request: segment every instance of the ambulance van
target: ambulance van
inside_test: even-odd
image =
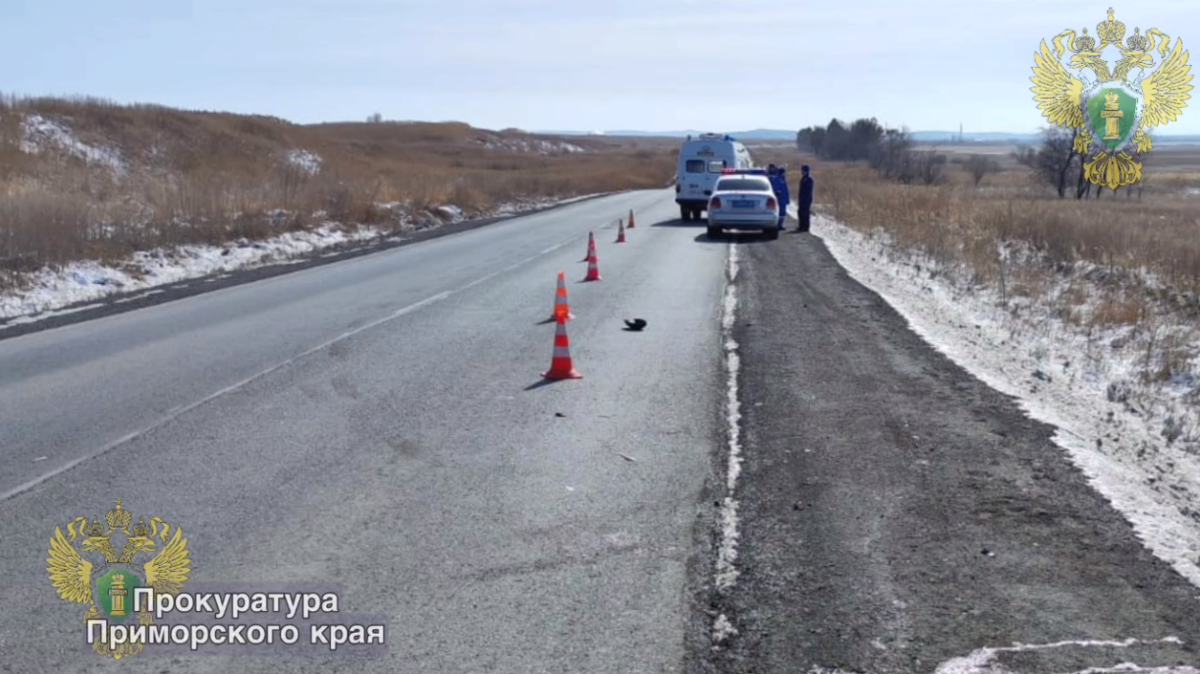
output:
[[[706,209],[716,181],[721,177],[723,169],[753,169],[751,154],[744,145],[728,135],[707,133],[696,137],[688,136],[682,145],[679,153],[675,185],[676,201],[680,209],[680,217],[683,221],[700,220]]]

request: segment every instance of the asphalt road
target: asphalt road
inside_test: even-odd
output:
[[[81,645],[83,608],[57,599],[44,568],[53,529],[81,515],[102,517],[118,497],[136,518],[156,516],[182,527],[193,553],[192,583],[338,581],[344,588],[342,611],[389,617],[389,653],[382,659],[188,656],[175,660],[145,654],[120,663],[121,672],[681,672],[691,597],[689,565],[701,563],[694,533],[721,430],[720,302],[727,245],[696,241],[697,229],[651,225],[674,217],[669,191],[650,191],[608,197],[368,256],[80,324],[0,341],[1,540],[6,601],[21,609],[0,615],[0,672],[116,671]],[[551,360],[555,328],[551,316],[557,271],[566,270],[574,319],[568,325],[574,363],[585,379],[540,385]],[[602,282],[582,283],[587,231],[596,230]],[[633,208],[638,221],[626,244],[615,245],[616,220]],[[643,333],[625,332],[622,318],[648,318]]]
[[[788,233],[775,243],[740,245],[738,320],[734,334],[741,351],[744,460],[739,484],[741,577],[720,605],[739,632],[709,670],[736,674],[825,671],[883,674],[1057,674],[1108,671],[1120,663],[1144,667],[1200,666],[1200,591],[1141,546],[1130,525],[1099,496],[1051,439],[1052,429],[1027,418],[1014,401],[974,379],[911,332],[902,317],[845,273],[816,236]],[[1198,672],[1194,669],[1154,669],[1158,672]]]
[[[0,615],[0,672],[486,672],[994,674],[1067,674],[1128,662],[1160,666],[1200,663],[1200,592],[1142,549],[1131,529],[1085,482],[1042,426],[921,342],[880,299],[848,278],[814,236],[787,234],[773,242],[740,238],[736,338],[740,355],[741,449],[737,583],[725,593],[711,587],[718,503],[725,493],[727,387],[721,322],[729,244],[706,240],[702,226],[680,224],[668,190],[612,196],[370,255],[78,324],[0,341],[0,564],[8,609]],[[386,618],[389,651],[381,657],[140,655],[115,665],[83,647],[83,606],[58,600],[45,570],[51,534],[78,516],[100,517],[119,497],[135,517],[160,517],[183,528],[192,553],[191,591],[215,584],[338,583],[344,612]],[[555,332],[550,317],[557,271],[565,270],[575,320],[568,323],[572,357],[584,379],[544,384]],[[587,231],[596,230],[603,281],[582,284]],[[715,615],[723,612],[739,632],[714,652],[707,637]],[[640,224],[617,246],[615,220],[633,208]],[[625,332],[622,318],[647,318],[646,332]]]

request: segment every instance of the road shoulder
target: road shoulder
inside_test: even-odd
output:
[[[978,661],[1029,674],[1074,671],[1131,661],[1147,667],[1199,662],[1200,617],[1194,588],[1141,545],[1129,524],[1098,494],[1051,439],[1052,428],[1027,418],[1015,401],[988,388],[917,337],[894,310],[847,275],[815,236],[787,233],[779,241],[743,243],[736,339],[741,349],[744,462],[739,483],[740,519],[739,582],[721,602],[739,633],[717,657],[721,672],[807,671],[813,667],[872,672],[933,672],[940,664],[976,653]],[[1124,649],[1093,644],[977,655],[988,646],[1138,640]],[[1159,640],[1176,636],[1183,644]]]

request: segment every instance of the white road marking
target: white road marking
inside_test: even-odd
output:
[[[1169,644],[1178,645],[1183,644],[1177,637],[1168,637],[1156,641],[1129,639],[1122,641],[1067,641],[1045,644],[1016,644],[1010,647],[995,647],[979,649],[966,656],[952,659],[937,667],[933,674],[1028,674],[1027,672],[1010,670],[995,662],[995,657],[1002,652],[1019,652],[1073,647],[1080,648],[1127,648],[1139,645]],[[1200,669],[1189,666],[1166,666],[1144,667],[1128,661],[1108,667],[1092,667],[1071,672],[1059,672],[1055,674],[1200,674]],[[844,670],[819,667],[814,667],[805,674],[853,674]],[[862,674],[875,674],[869,671]]]
[[[502,274],[516,269],[566,245],[570,241],[560,243],[493,273],[468,283],[456,289],[442,292],[400,309],[387,316],[341,334],[293,357],[273,365],[231,385],[223,388],[192,403],[174,408],[158,419],[144,426],[100,447],[92,452],[76,458],[18,486],[0,494],[0,502],[8,500],[88,460],[95,458],[162,426],[178,417],[220,397],[235,391],[284,367],[346,339],[372,328],[382,325],[414,311],[445,299],[486,282]],[[226,278],[228,274],[216,278]],[[209,279],[205,282],[211,282],[216,279]]]
[[[729,246],[726,293],[724,299],[722,317],[722,338],[726,353],[728,458],[726,482],[726,493],[721,506],[721,535],[716,566],[716,587],[723,592],[733,587],[738,576],[736,567],[738,532],[737,502],[734,497],[742,462],[740,436],[741,405],[738,384],[740,364],[737,344],[732,335],[736,319],[737,297],[738,249],[732,241]],[[738,633],[726,616],[722,614],[715,619],[713,627],[713,640],[718,644]]]
[[[125,298],[117,299],[112,302],[115,304],[121,304],[126,303],[154,295],[163,293],[165,290],[160,288],[147,291],[143,293]]]
[[[430,304],[446,299],[458,291],[447,291],[430,297],[401,309],[387,316],[335,337],[233,384],[223,388],[192,403],[182,406],[158,419],[105,445],[94,451],[72,460],[38,477],[24,483],[0,495],[0,501],[5,501],[29,489],[86,461],[97,457],[119,446],[137,438],[202,405],[241,388],[290,364],[361,332],[385,323]]]
[[[50,318],[66,315],[103,307],[106,306],[102,303],[94,303],[73,308],[47,311],[38,314],[13,317],[0,326],[0,330],[6,329],[11,327],[33,323]]]
[[[1128,639],[1121,641],[1067,641],[1045,644],[1016,644],[1010,647],[995,647],[979,649],[966,656],[953,659],[942,664],[935,670],[934,674],[1021,674],[1000,667],[994,660],[997,655],[1004,652],[1016,652],[1054,649],[1071,647],[1090,648],[1128,648],[1136,645],[1165,644],[1183,644],[1177,637],[1168,637],[1155,641]],[[1064,674],[1099,674],[1107,672],[1169,674],[1200,674],[1200,669],[1186,666],[1144,668],[1132,663],[1124,663],[1111,668],[1092,668]]]
[[[722,613],[714,622],[712,635],[713,641],[719,643],[724,641],[733,636],[738,635],[737,631]]]

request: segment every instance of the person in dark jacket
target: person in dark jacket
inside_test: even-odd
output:
[[[778,223],[778,229],[784,229],[787,216],[787,208],[790,202],[790,195],[785,172],[774,164],[768,165],[768,176],[772,186],[775,195],[779,203],[780,215]]]
[[[814,181],[810,174],[810,165],[803,165],[801,169],[802,176],[799,182],[798,193],[798,215],[799,223],[796,232],[809,232],[811,221],[811,211],[814,193]]]

